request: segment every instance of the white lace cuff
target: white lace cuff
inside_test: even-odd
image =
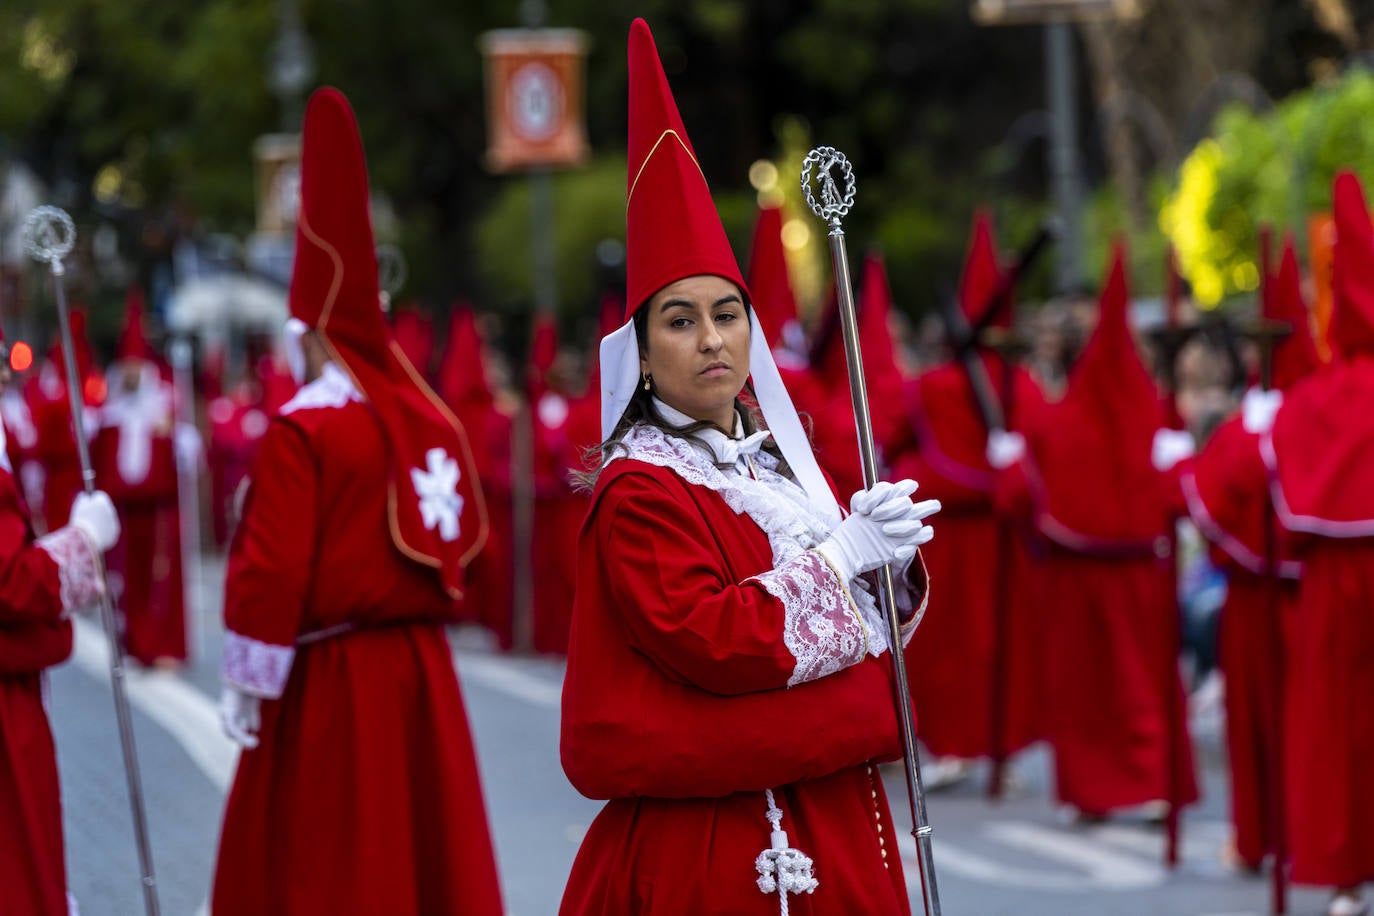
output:
[[[225,634],[225,641],[221,676],[228,685],[244,693],[266,699],[277,699],[282,695],[296,653],[294,647],[269,644],[228,630]]]
[[[823,557],[815,551],[806,551],[770,571],[753,578],[784,605],[784,643],[797,662],[787,686],[793,686],[815,680],[844,669],[862,660],[868,648],[868,633],[847,589]]]
[[[35,544],[49,554],[59,568],[60,598],[64,614],[91,607],[97,603],[104,593],[104,583],[99,556],[88,536],[76,527],[67,526],[37,539]]]

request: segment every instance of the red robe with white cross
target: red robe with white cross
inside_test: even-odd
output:
[[[107,491],[119,512],[122,529],[121,541],[109,553],[109,568],[120,586],[113,589],[125,622],[125,652],[145,666],[160,660],[184,661],[188,655],[177,463],[174,438],[175,422],[172,385],[161,378],[155,366],[145,362],[137,392],[118,390],[118,381],[100,412],[100,426],[91,443],[91,456],[98,486]]]
[[[388,446],[380,425],[349,379],[332,365],[282,409],[262,441],[241,521],[231,545],[226,582],[224,678],[234,688],[263,698],[259,747],[242,752],[224,819],[213,893],[213,912],[229,914],[499,914],[503,912],[471,736],[443,625],[456,619],[456,604],[433,569],[403,556],[389,532]],[[460,508],[456,517],[438,523],[473,524],[474,513]]]

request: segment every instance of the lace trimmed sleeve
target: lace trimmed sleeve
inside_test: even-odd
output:
[[[99,558],[94,546],[80,529],[68,525],[37,539],[35,544],[51,556],[58,568],[62,609],[65,614],[94,606],[104,593],[104,582]]]
[[[265,699],[278,699],[283,692],[294,660],[295,647],[270,644],[227,630],[225,636],[221,675],[226,684],[242,692]]]
[[[766,572],[745,581],[756,581],[785,607],[784,644],[797,662],[787,686],[810,682],[834,673],[861,661],[868,650],[868,632],[847,588],[819,553],[808,550]]]

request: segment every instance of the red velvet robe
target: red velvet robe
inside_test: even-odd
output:
[[[591,422],[591,437],[599,433],[599,399],[593,398],[588,412],[586,399],[572,399],[551,391],[542,394],[533,413],[535,504],[532,543],[534,579],[533,647],[536,652],[562,654],[567,652],[575,578],[575,552],[566,548],[575,542],[588,504],[585,494],[575,491],[568,473],[582,469],[581,450],[598,443],[588,440],[587,419]]]
[[[102,409],[103,421],[91,444],[91,457],[98,485],[108,493],[119,512],[122,530],[120,540],[108,555],[107,566],[123,587],[113,589],[125,622],[125,653],[145,666],[161,659],[184,661],[188,656],[185,614],[177,469],[173,438],[174,419],[170,388],[160,381],[148,380],[145,384],[162,386],[164,397],[146,402],[146,409],[153,412],[136,426],[122,423],[121,398],[117,392]],[[142,436],[148,459],[132,468],[121,463],[120,450],[126,437]]]
[[[602,472],[579,540],[577,593],[563,703],[561,755],[570,781],[588,797],[611,799],[586,834],[564,894],[561,913],[606,915],[777,914],[779,897],[759,891],[752,863],[771,844],[763,789],[773,788],[790,844],[815,859],[816,893],[788,897],[793,916],[910,913],[892,817],[875,764],[899,754],[888,659],[868,657],[835,673],[785,689],[797,661],[784,644],[784,604],[752,578],[775,568],[766,534],[710,488],[687,483],[672,470],[632,459],[617,459]]]
[[[337,369],[324,376],[302,390],[271,424],[259,453],[243,516],[230,548],[225,599],[225,679],[240,690],[264,697],[259,746],[242,752],[227,804],[213,889],[213,911],[219,914],[501,914],[497,877],[471,738],[444,628],[457,614],[435,571],[401,556],[388,532],[387,448],[379,423],[349,384],[341,389]]]
[[[65,384],[58,367],[48,362],[25,384],[25,392],[36,433],[36,442],[31,455],[43,468],[43,503],[38,514],[45,532],[55,531],[66,524],[73,500],[82,487],[80,461],[72,431],[71,414]],[[88,436],[93,431],[87,427]]]
[[[945,364],[907,383],[904,397],[910,422],[890,453],[893,479],[912,478],[921,483],[916,499],[940,499],[943,508],[934,523],[939,534],[922,552],[931,575],[942,586],[914,640],[919,661],[907,671],[918,714],[920,739],[933,754],[967,758],[1014,753],[1041,737],[1043,644],[1041,578],[1024,539],[997,518],[991,493],[997,477],[985,459],[987,433],[962,368]],[[1017,368],[1014,378],[1013,413],[1020,416],[1038,409],[1044,399],[1026,370]],[[994,384],[1000,389],[1002,361],[990,357],[985,361]],[[998,645],[999,600],[1005,600],[1001,649]]]
[[[1374,438],[1367,407],[1374,392],[1374,332],[1366,330],[1362,349],[1291,388],[1261,449],[1268,463],[1276,506],[1294,555],[1304,563],[1289,668],[1294,688],[1289,744],[1292,796],[1289,815],[1294,882],[1345,887],[1374,880],[1374,790],[1369,763],[1374,757],[1374,722],[1367,699],[1374,694],[1374,507],[1374,477],[1370,473],[1368,445]]]
[[[455,413],[469,434],[488,513],[489,536],[483,549],[468,567],[466,588],[461,613],[463,621],[480,623],[492,632],[502,650],[509,651],[514,645],[513,597],[514,583],[513,559],[514,555],[511,448],[512,415],[496,403],[481,402],[455,406]]]
[[[1292,695],[1292,678],[1286,673],[1300,566],[1285,554],[1272,511],[1266,502],[1268,476],[1261,457],[1258,436],[1246,431],[1239,415],[1219,426],[1197,457],[1180,465],[1178,477],[1183,502],[1199,531],[1212,543],[1214,560],[1228,573],[1228,592],[1219,620],[1219,665],[1225,677],[1226,736],[1231,782],[1231,814],[1236,852],[1244,864],[1255,869],[1275,846],[1274,766],[1281,764],[1277,730],[1282,730],[1284,747],[1291,747],[1290,725],[1275,718],[1284,714],[1278,705],[1287,702],[1279,691]],[[1272,559],[1283,578],[1277,580],[1267,573]],[[1266,544],[1265,525],[1274,526],[1270,543]],[[1285,787],[1291,782],[1286,764],[1283,768]]]
[[[36,547],[27,512],[11,472],[0,469],[0,912],[39,916],[66,916],[67,906],[60,795],[54,746],[42,698],[42,671],[67,659],[73,645],[71,624],[61,618],[62,604],[58,565],[44,549]]]

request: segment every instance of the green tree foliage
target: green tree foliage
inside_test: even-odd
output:
[[[1184,269],[1201,304],[1214,307],[1231,297],[1252,292],[1258,285],[1258,229],[1265,224],[1291,230],[1301,240],[1310,215],[1329,211],[1332,182],[1337,171],[1351,168],[1367,182],[1374,178],[1374,74],[1357,67],[1336,82],[1293,94],[1273,111],[1261,115],[1242,108],[1228,108],[1219,115],[1209,138],[1198,145],[1181,166],[1176,186],[1161,211],[1161,224],[1176,243]]]

